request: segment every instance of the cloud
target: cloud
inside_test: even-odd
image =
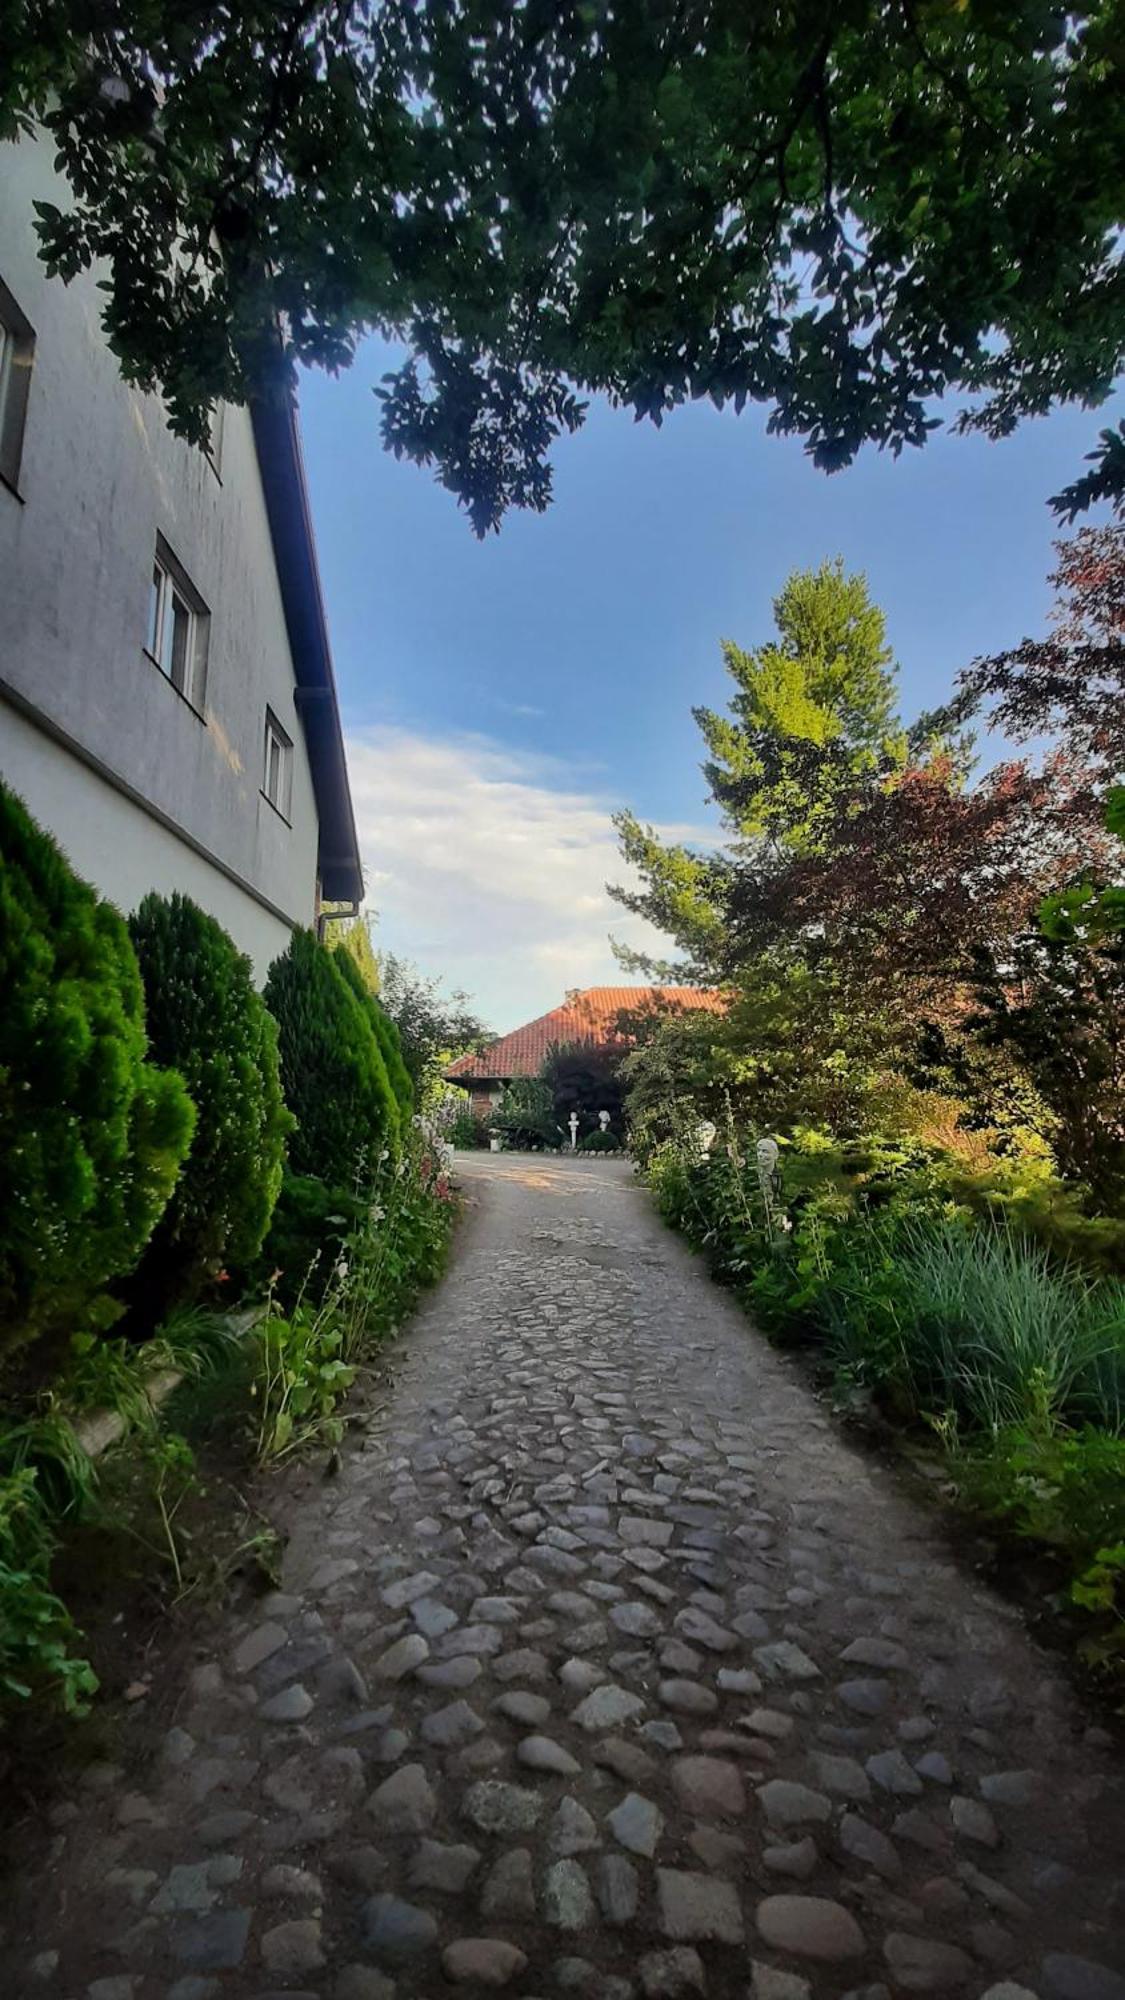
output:
[[[628,880],[604,798],[566,783],[566,774],[551,760],[515,752],[485,737],[432,738],[398,728],[378,727],[349,734],[348,761],[370,904],[377,910],[379,942],[472,994],[483,1014],[502,1032],[559,1004],[567,987],[628,982],[612,956],[608,932],[632,945],[668,955],[669,941],[611,901],[604,883]],[[664,827],[666,836],[703,841],[709,837],[703,828]]]

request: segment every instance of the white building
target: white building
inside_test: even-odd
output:
[[[259,982],[295,927],[316,922],[322,900],[355,907],[364,893],[295,412],[287,406],[221,409],[209,457],[168,433],[159,400],[126,387],[99,328],[99,293],[92,273],[66,286],[43,272],[32,227],[32,199],[64,200],[47,146],[28,141],[0,146],[0,774],[58,840],[78,871],[126,912],[149,890],[186,892],[219,919],[253,961]]]

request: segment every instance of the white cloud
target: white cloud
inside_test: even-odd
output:
[[[379,943],[471,993],[484,1016],[503,1032],[560,1003],[567,987],[628,982],[609,949],[608,932],[634,946],[668,954],[669,942],[608,898],[605,882],[627,880],[606,802],[594,793],[575,789],[552,762],[511,751],[486,738],[438,739],[382,726],[355,732],[348,739],[348,761],[370,904],[377,910]],[[703,828],[665,827],[670,838],[707,840]]]

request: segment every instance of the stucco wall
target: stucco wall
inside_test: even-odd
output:
[[[2,147],[4,194],[0,215],[0,273],[36,332],[36,347],[17,497],[0,484],[0,678],[294,922],[312,923],[315,905],[317,818],[302,728],[295,709],[293,671],[249,415],[238,408],[225,410],[219,477],[203,455],[169,436],[158,400],[126,388],[98,327],[99,294],[90,275],[67,287],[46,277],[37,259],[31,225],[32,198],[63,199],[46,147],[32,141]],[[174,552],[211,611],[206,697],[201,720],[144,652],[152,564],[158,531]],[[294,744],[290,826],[261,794],[266,704],[272,707]],[[135,887],[134,862],[91,827],[99,848],[99,887],[127,905]],[[5,733],[4,777],[23,792],[26,733]],[[158,828],[146,838],[172,865],[175,840]],[[48,784],[54,829],[61,832],[63,807]],[[183,860],[183,888],[201,863]]]
[[[287,948],[290,928],[178,838],[0,699],[0,768],[38,821],[49,828],[78,872],[127,914],[151,888],[165,895],[179,889],[215,917],[252,959],[257,985],[262,986],[272,960]]]

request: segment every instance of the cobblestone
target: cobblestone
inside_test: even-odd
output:
[[[1112,1738],[1090,1719],[1008,1609],[950,1559],[943,1526],[915,1509],[883,1468],[850,1450],[786,1361],[772,1353],[659,1224],[624,1163],[480,1159],[464,1169],[473,1201],[451,1275],[400,1343],[330,1481],[297,1467],[274,1482],[286,1552],[282,1590],[199,1622],[193,1664],[169,1671],[147,1758],[123,1730],[115,1764],[95,1763],[45,1804],[40,1864],[16,1871],[5,1899],[5,1978],[14,1994],[89,2000],[416,2000],[456,1987],[542,2000],[569,1993],[600,2000],[838,2000],[944,1993],[979,2000],[1125,2000],[1117,1871],[1124,1796]]]

